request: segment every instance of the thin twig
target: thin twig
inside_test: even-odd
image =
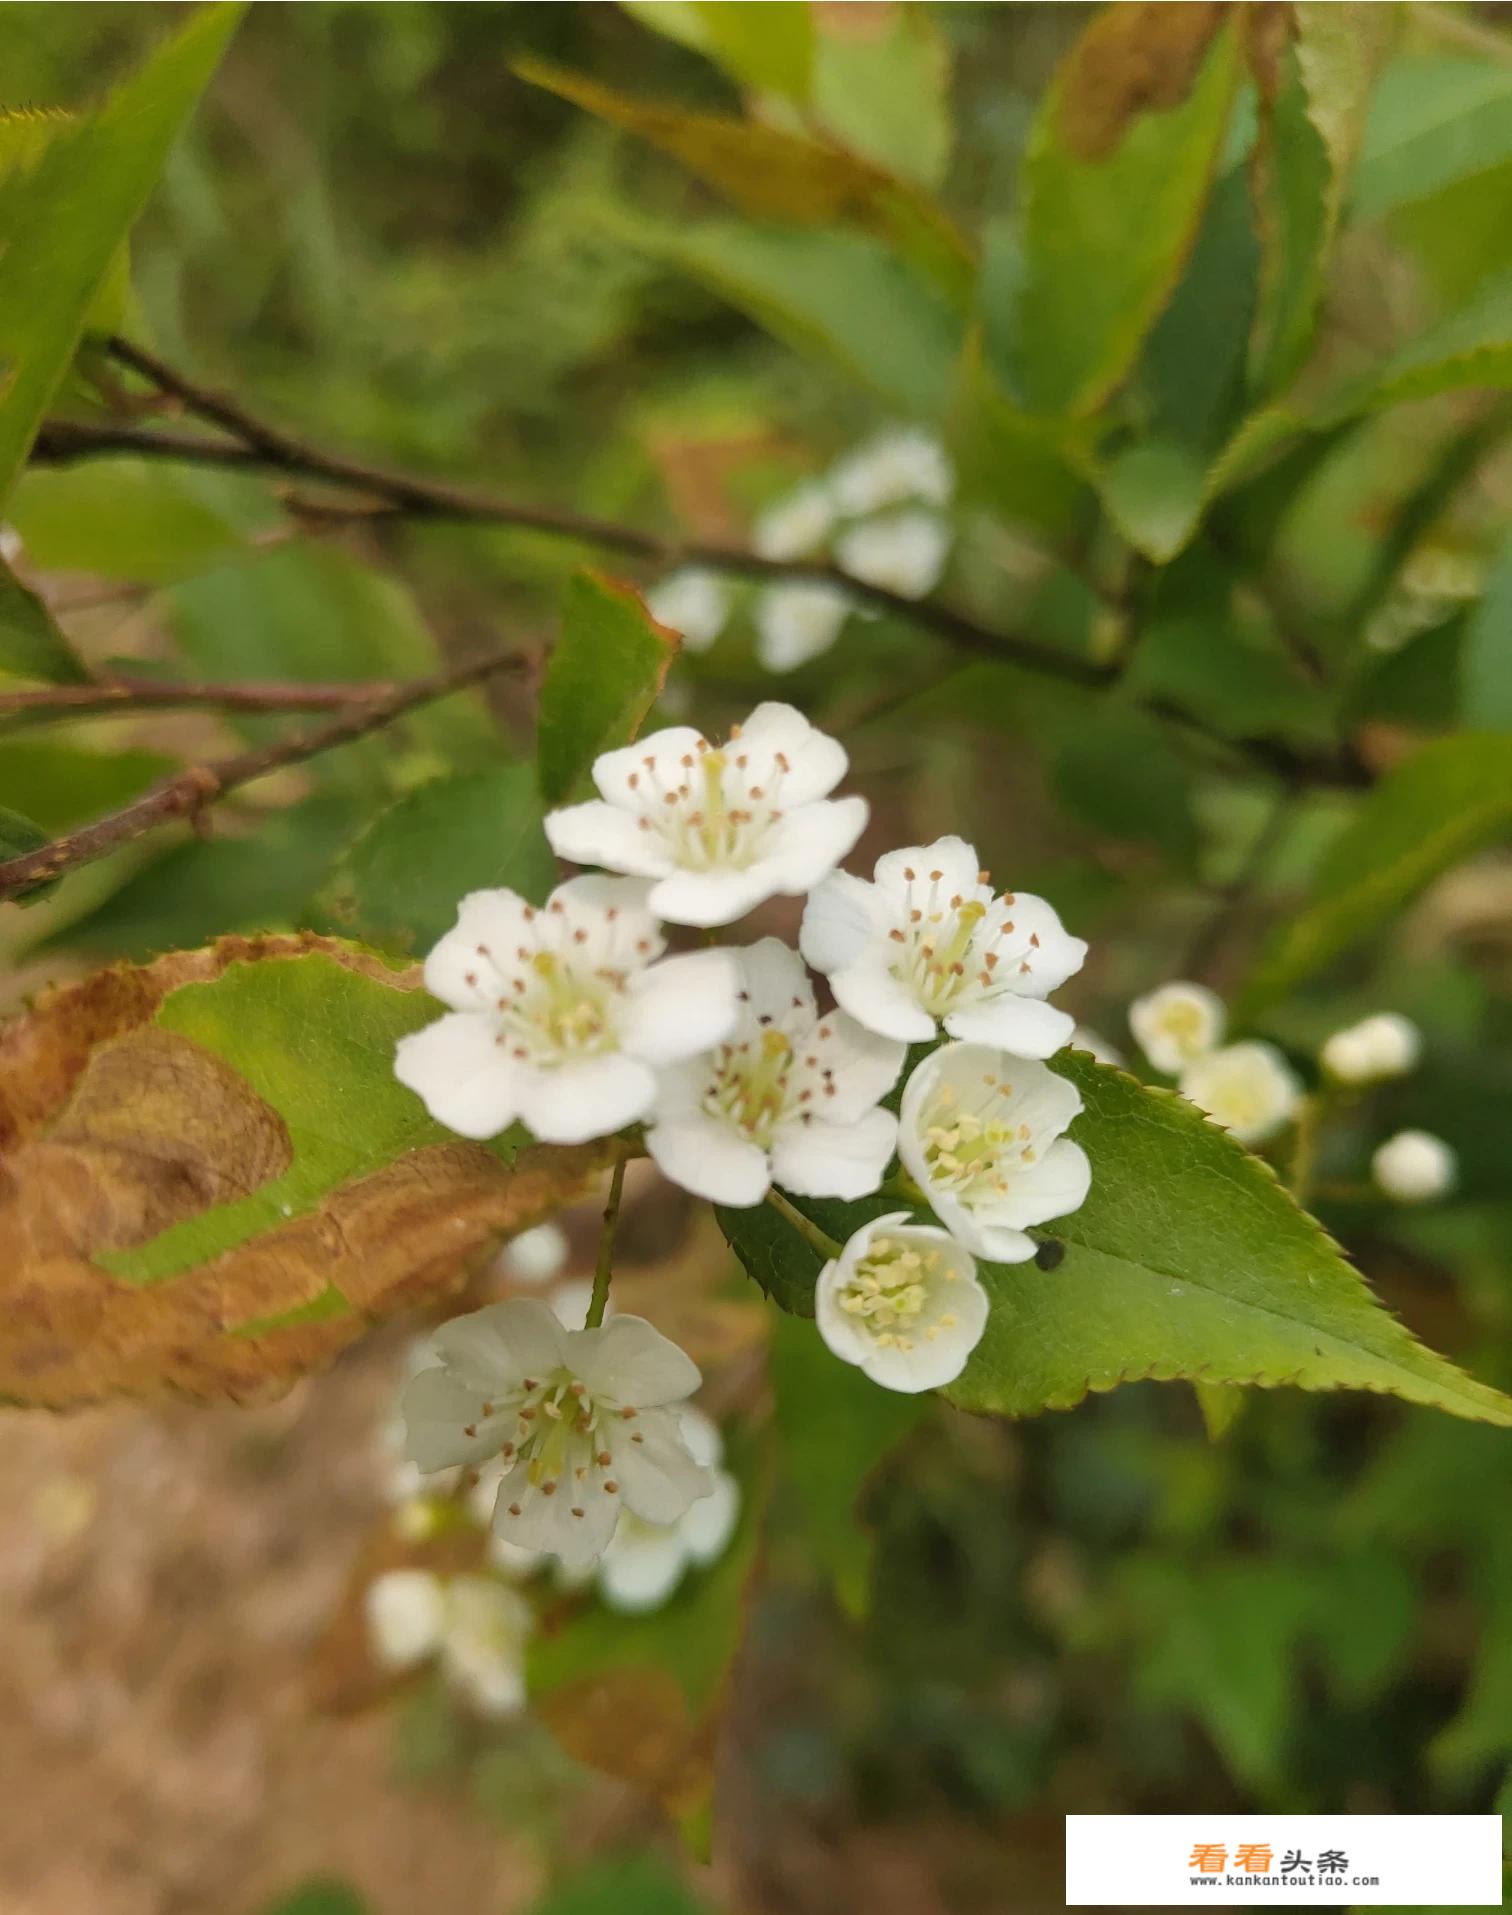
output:
[[[37,688],[0,693],[0,720],[11,718],[29,721],[151,710],[202,708],[249,713],[284,713],[345,709],[392,697],[400,687],[395,681],[352,681],[333,683],[301,683],[293,681],[249,681],[226,684],[199,684],[115,675],[101,682]]]
[[[32,851],[0,863],[0,900],[97,859],[167,822],[196,815],[230,792],[269,773],[306,760],[386,726],[413,709],[496,674],[527,669],[531,660],[513,649],[487,654],[396,688],[386,696],[356,703],[327,725],[224,759],[191,767],[158,782],[127,805]]]
[[[774,1186],[767,1189],[766,1202],[787,1221],[821,1257],[827,1261],[837,1259],[842,1254],[842,1246],[797,1208],[783,1193]]]
[[[615,1163],[603,1218],[591,1298],[585,1320],[585,1328],[594,1329],[602,1324],[607,1306],[613,1270],[613,1256],[627,1160],[622,1154]]]

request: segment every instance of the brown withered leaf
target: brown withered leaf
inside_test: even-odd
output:
[[[646,1666],[606,1669],[566,1683],[535,1698],[531,1705],[565,1751],[577,1761],[638,1787],[658,1799],[676,1818],[693,1814],[704,1804],[711,1786],[716,1721],[712,1716],[695,1722],[681,1686],[668,1669]]]
[[[369,1155],[357,1173],[191,1267],[152,1281],[126,1279],[107,1266],[111,1255],[154,1240],[162,1231],[262,1189],[287,1172],[295,1151],[286,1119],[223,1056],[151,1021],[171,991],[221,980],[230,965],[318,964],[361,996],[362,1017],[411,997],[417,973],[394,974],[373,957],[333,941],[306,937],[235,939],[138,967],[124,965],[52,993],[0,1032],[0,1398],[57,1408],[166,1390],[199,1399],[266,1399],[332,1359],[372,1323],[457,1286],[482,1251],[589,1194],[613,1146],[525,1150],[509,1165],[483,1146],[450,1139],[420,1116],[405,1141]]]
[[[1060,92],[1057,129],[1068,151],[1089,162],[1105,160],[1117,149],[1133,121],[1143,113],[1171,110],[1187,97],[1210,46],[1230,9],[1225,0],[1200,0],[1179,4],[1171,0],[1125,0],[1124,4],[1105,7],[1078,42],[1068,62]]]

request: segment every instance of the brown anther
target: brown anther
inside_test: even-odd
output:
[[[1029,942],[1032,948],[1039,948],[1040,944],[1040,940],[1037,933],[1031,933]]]
[[[791,769],[790,763],[785,754],[779,751],[774,754],[774,761],[779,768],[785,773]]]
[[[464,1425],[464,1434],[470,1439],[475,1438],[477,1434],[477,1424]]]
[[[476,948],[478,956],[486,958],[490,957],[490,951],[488,946],[480,943]]]
[[[906,881],[912,883],[915,879],[916,874],[912,868],[905,868],[903,875]]]
[[[639,773],[633,772],[629,774],[627,782],[629,789],[634,790],[638,788],[639,780]]]
[[[941,870],[932,870],[929,875],[932,883],[937,883],[941,881],[944,875]]]
[[[761,800],[764,796],[764,789],[759,786],[751,786],[748,791],[748,796],[754,800]]]
[[[542,1495],[550,1496],[554,1495],[557,1488],[556,1480],[548,1479],[540,1485]]]
[[[906,934],[900,929],[895,928],[889,932],[890,940],[902,943],[906,942]]]
[[[962,897],[958,894],[954,894],[950,901],[950,907],[955,910],[959,910],[963,902]]]
[[[999,955],[995,952],[989,951],[984,955],[984,960],[989,972],[996,967],[999,961]]]
[[[612,1462],[612,1454],[607,1450],[602,1450],[597,1455],[596,1460],[601,1467],[606,1467]]]
[[[574,1518],[581,1519],[585,1516],[585,1510],[581,1507],[573,1506],[570,1512]]]
[[[512,1504],[508,1508],[508,1513],[512,1516],[517,1518],[522,1515],[522,1506],[517,1502]]]
[[[1028,961],[1020,962],[1019,969],[1020,974],[1025,974],[1029,973],[1031,968]]]
[[[464,981],[471,987],[475,987],[478,982],[478,978],[477,973],[471,971],[464,974]]]
[[[581,927],[577,927],[573,933],[573,939],[575,943],[581,944],[587,941],[587,930]]]
[[[619,1487],[617,1481],[607,1478],[603,1485],[605,1493],[613,1495],[618,1493]]]
[[[685,768],[691,768],[694,764],[695,760],[693,754],[689,753],[683,755],[680,760],[681,765]]]

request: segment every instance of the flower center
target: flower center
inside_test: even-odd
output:
[[[1171,1038],[1185,1055],[1191,1055],[1202,1043],[1205,1033],[1205,1019],[1202,1011],[1195,1003],[1177,1002],[1166,1006],[1159,1020],[1164,1034]]]
[[[892,966],[892,974],[911,989],[921,1005],[937,1018],[962,1005],[1020,987],[1018,981],[1032,973],[1040,941],[1037,934],[1020,935],[1009,912],[1016,901],[1012,892],[994,899],[982,878],[972,896],[943,894],[944,873],[936,869],[922,876],[910,868],[906,873],[906,922],[890,931],[891,940],[900,947]]]
[[[953,1327],[957,1319],[950,1312],[939,1316],[926,1325],[921,1320],[928,1309],[932,1287],[956,1280],[957,1272],[936,1247],[915,1247],[902,1239],[876,1237],[858,1261],[838,1297],[839,1307],[868,1330],[878,1347],[910,1351],[920,1335],[933,1342],[941,1330]]]
[[[526,1378],[514,1395],[514,1434],[500,1446],[500,1459],[507,1472],[523,1464],[529,1484],[547,1498],[561,1493],[575,1517],[583,1517],[586,1493],[619,1494],[619,1485],[612,1475],[612,1451],[604,1425],[609,1418],[633,1421],[637,1415],[635,1407],[595,1398],[582,1381],[563,1367],[544,1379]],[[495,1405],[483,1404],[481,1416],[495,1414]],[[517,1504],[509,1514],[521,1513]]]
[[[605,912],[601,923],[586,924],[569,916],[558,902],[543,911],[525,910],[525,939],[510,953],[481,944],[476,947],[476,965],[465,977],[495,1024],[495,1041],[519,1061],[541,1068],[614,1050],[617,1044],[614,1011],[630,971],[641,967],[654,952],[645,938],[631,946],[631,936],[614,907]]]
[[[762,1149],[769,1148],[774,1130],[788,1110],[794,1048],[791,1039],[779,1029],[767,1028],[754,1041],[723,1046],[716,1056],[715,1074],[705,1095],[704,1106],[711,1115],[722,1116]]]
[[[726,746],[715,749],[700,737],[695,748],[675,759],[651,752],[627,778],[627,789],[639,815],[639,828],[659,834],[676,866],[697,871],[746,869],[766,853],[773,830],[783,817],[780,800],[782,786],[792,764],[780,751],[758,764],[751,753],[740,749],[737,729]]]
[[[993,1080],[983,1101],[974,1111],[962,1108],[955,1088],[948,1084],[941,1085],[923,1114],[924,1157],[929,1181],[934,1188],[948,1192],[967,1207],[999,1201],[1008,1194],[1012,1172],[1036,1162],[1037,1150],[1030,1124],[1012,1121],[1006,1101],[1013,1091],[1010,1083]]]

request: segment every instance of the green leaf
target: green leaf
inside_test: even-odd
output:
[[[51,834],[43,829],[30,817],[4,806],[0,806],[0,861],[22,856],[48,843]],[[57,880],[43,880],[15,893],[15,901],[23,905],[33,902],[55,889]]]
[[[388,947],[424,954],[454,924],[460,899],[472,890],[503,886],[539,904],[554,885],[558,869],[542,828],[542,810],[532,766],[506,765],[486,771],[432,781],[403,797],[371,823],[346,851],[331,887],[343,902],[336,908],[358,934]]]
[[[529,58],[514,67],[523,78],[632,133],[671,155],[753,217],[824,227],[847,221],[868,229],[907,256],[956,301],[965,301],[972,268],[966,245],[939,207],[908,183],[846,147],[826,145],[757,120],[743,121],[636,98]]]
[[[759,12],[734,0],[692,0],[690,11],[697,18],[703,35],[699,47],[741,84],[801,101],[808,97],[813,67],[815,40],[813,12],[808,0],[766,0]],[[645,18],[653,9],[644,9],[640,17]]]
[[[40,597],[17,581],[6,562],[0,559],[0,675],[56,683],[80,683],[89,676]]]
[[[1484,592],[1469,618],[1461,656],[1463,717],[1466,725],[1512,731],[1512,536],[1503,543],[1487,581]],[[1506,747],[1512,752],[1512,739]]]
[[[856,1503],[866,1483],[894,1447],[929,1413],[929,1398],[883,1391],[828,1350],[810,1320],[774,1311],[769,1366],[781,1463],[803,1516],[808,1549],[821,1571],[832,1581],[838,1601],[853,1618],[864,1617],[868,1604],[875,1539],[858,1518]]]
[[[651,1853],[599,1858],[533,1903],[528,1915],[708,1915],[708,1904],[693,1895],[665,1860]],[[665,1],[653,0],[657,9]]]
[[[160,778],[178,768],[178,761],[165,754],[143,750],[95,751],[73,744],[0,740],[0,804],[28,811],[50,834],[65,831],[129,800]]]
[[[1154,718],[1128,704],[1103,702],[1077,725],[1057,750],[1051,769],[1052,786],[1063,804],[1087,827],[1108,838],[1152,844],[1179,864],[1191,864],[1199,844],[1192,804],[1192,777],[1186,763],[1173,746],[1164,727]]]
[[[240,550],[238,530],[209,499],[203,475],[185,475],[160,462],[113,458],[107,462],[65,467],[33,467],[21,476],[7,511],[24,538],[29,559],[40,569],[86,573],[103,578],[157,585],[201,572]]]
[[[221,5],[199,11],[92,115],[54,136],[19,193],[7,196],[3,291],[0,295],[0,498],[4,498],[82,335],[85,319],[131,226],[156,182],[171,145],[207,83],[241,15],[238,5]]]
[[[1011,330],[1023,398],[1035,410],[1083,412],[1096,409],[1126,375],[1150,326],[1173,289],[1195,238],[1227,123],[1238,70],[1238,37],[1232,23],[1215,30],[1209,9],[1138,9],[1113,7],[1099,13],[1058,72],[1038,114],[1023,167],[1024,221],[1023,277]],[[1158,103],[1141,112],[1150,95],[1137,77],[1154,69],[1162,73]],[[1168,44],[1147,44],[1157,28]]]
[[[1073,1407],[1091,1393],[1145,1378],[1383,1392],[1462,1417],[1512,1427],[1512,1401],[1424,1347],[1383,1308],[1314,1219],[1298,1208],[1269,1168],[1174,1092],[1149,1088],[1077,1051],[1064,1051],[1050,1065],[1079,1088],[1085,1107],[1070,1131],[1092,1160],[1092,1187],[1082,1209],[1031,1234],[1063,1242],[1066,1254],[1052,1273],[1032,1263],[980,1269],[992,1303],[986,1330],[963,1375],[943,1393],[963,1409],[1015,1416]],[[719,1211],[720,1224],[748,1267],[762,1266],[778,1299],[811,1297],[819,1256],[766,1205],[759,1211]],[[889,1203],[874,1198],[858,1205],[803,1203],[799,1206],[839,1242]]]
[[[1374,410],[1469,387],[1503,388],[1512,385],[1512,271],[1501,271],[1482,280],[1464,306],[1410,340],[1383,364],[1344,383],[1321,400],[1314,424],[1323,428],[1362,411]]]
[[[927,8],[898,7],[853,21],[838,9],[825,12],[814,72],[813,109],[822,123],[846,148],[928,189],[942,186],[948,169],[953,133],[949,106],[950,54],[945,40]],[[751,20],[762,19],[747,7],[739,9]]]
[[[1251,346],[1251,385],[1262,395],[1282,388],[1298,369],[1310,345],[1326,267],[1364,121],[1373,75],[1396,25],[1392,9],[1377,4],[1332,6],[1306,0],[1294,9],[1296,41],[1285,48],[1270,127],[1262,137],[1255,174],[1258,223],[1264,249],[1260,305]]]
[[[661,690],[680,643],[676,634],[656,624],[634,589],[587,570],[577,573],[568,585],[559,640],[550,653],[538,705],[538,753],[540,790],[547,804],[560,804],[587,778],[597,755],[630,743]]]
[[[1512,750],[1505,735],[1471,733],[1429,743],[1375,786],[1350,824],[1318,863],[1307,902],[1278,931],[1244,990],[1239,1014],[1243,1019],[1374,932],[1435,877],[1512,827]]]
[[[1358,220],[1374,220],[1396,207],[1433,196],[1446,187],[1512,159],[1512,67],[1492,60],[1437,55],[1398,60],[1384,73],[1372,99],[1352,192],[1352,212]]]
[[[1105,507],[1121,534],[1134,548],[1158,564],[1165,564],[1185,547],[1199,519],[1205,499],[1205,475],[1199,459],[1185,446],[1173,440],[1151,439],[1128,447],[1111,460],[1099,476],[1099,490]]]
[[[183,1036],[223,1059],[281,1118],[293,1150],[288,1170],[247,1197],[206,1210],[137,1246],[100,1259],[114,1273],[136,1283],[156,1282],[209,1261],[222,1252],[315,1207],[330,1191],[422,1145],[444,1141],[449,1135],[393,1074],[393,1056],[398,1038],[433,1021],[439,1008],[423,991],[404,990],[347,967],[332,956],[316,953],[273,964],[232,966],[211,982],[184,985],[162,1000],[155,1026]]]
[[[637,220],[630,232],[635,242],[691,274],[796,350],[830,359],[889,404],[908,414],[935,420],[944,413],[953,392],[962,337],[961,320],[946,299],[896,255],[866,234],[838,230],[821,232],[752,224],[705,222],[683,229]]]
[[[82,951],[95,956],[143,959],[171,949],[191,947],[227,932],[297,928],[308,922],[308,903],[343,845],[350,840],[360,814],[350,792],[319,793],[300,803],[258,820],[251,837],[192,838],[161,853],[134,873],[93,910],[62,928],[43,947]]]
[[[370,1904],[351,1886],[333,1878],[314,1878],[264,1907],[261,1915],[371,1915]]]
[[[962,495],[1006,520],[1031,526],[1055,537],[1071,531],[1089,489],[1079,467],[1090,460],[1080,436],[1022,410],[1007,399],[984,361],[979,340],[968,341],[948,422],[948,440]]]

